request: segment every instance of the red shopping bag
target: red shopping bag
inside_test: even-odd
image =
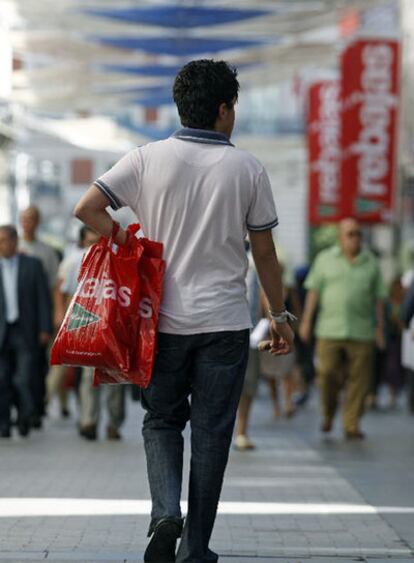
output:
[[[138,334],[131,339],[132,362],[131,369],[127,371],[95,369],[94,376],[94,384],[107,383],[132,383],[144,388],[148,387],[151,377],[155,353],[157,329],[162,289],[162,285],[165,268],[165,263],[162,259],[163,244],[142,237],[138,241],[144,250],[138,265],[138,274],[140,281],[139,319]],[[128,226],[128,232],[133,235],[140,229],[138,224]]]
[[[124,245],[114,245],[114,239],[120,226],[116,226],[110,238],[103,238],[89,249],[85,255],[80,270],[78,280],[79,284],[51,350],[51,364],[62,364],[80,366],[87,366],[126,370],[131,368],[130,340],[133,333],[136,338],[138,324],[139,286],[139,279],[136,273],[143,248],[134,236],[129,236]]]

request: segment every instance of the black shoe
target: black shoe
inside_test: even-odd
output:
[[[122,439],[122,437],[118,430],[114,427],[110,425],[108,425],[107,428],[107,439],[113,441],[118,441]]]
[[[21,420],[19,421],[18,422],[18,431],[20,436],[23,437],[27,437],[30,432],[30,425],[28,420]]]
[[[42,420],[41,416],[37,415],[33,415],[31,418],[30,424],[31,428],[38,430],[40,430],[42,427]]]
[[[144,556],[144,563],[174,563],[177,538],[181,535],[181,526],[176,520],[165,518],[159,521],[155,527],[152,538],[146,549]]]
[[[332,419],[328,418],[326,418],[322,421],[321,425],[320,430],[322,433],[327,433],[331,432],[332,428]]]
[[[61,417],[64,418],[69,418],[70,416],[70,411],[66,408],[62,408],[61,411]]]
[[[2,427],[0,431],[0,438],[10,438],[11,436],[11,432],[10,427]]]
[[[89,425],[81,427],[80,426],[79,433],[80,435],[86,439],[90,441],[94,441],[97,440],[97,430],[96,425]]]
[[[351,441],[357,441],[364,440],[365,438],[365,434],[358,430],[354,430],[356,431],[345,431],[344,434],[346,440]]]

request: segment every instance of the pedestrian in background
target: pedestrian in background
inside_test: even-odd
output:
[[[298,386],[300,378],[300,374],[296,361],[296,344],[295,349],[289,354],[281,356],[273,356],[268,353],[260,353],[259,357],[260,373],[266,381],[273,405],[273,413],[275,419],[279,418],[282,414],[288,418],[294,415],[295,411],[295,406],[293,402],[293,396]],[[290,310],[296,318],[300,318],[301,312],[301,306],[298,293],[295,286],[294,272],[289,266],[287,259],[283,257],[279,259],[282,272],[283,292],[285,305],[286,309]],[[269,318],[265,295],[261,289],[260,294],[260,314],[262,318]],[[295,332],[297,328],[296,322],[291,326]]]
[[[344,432],[346,439],[363,439],[364,435],[360,427],[360,422],[364,409],[364,403],[370,388],[374,347],[374,340],[381,349],[385,347],[384,336],[383,301],[386,295],[381,273],[377,260],[372,253],[362,247],[362,233],[358,222],[350,217],[340,222],[338,229],[338,245],[323,251],[318,255],[305,282],[305,286],[308,291],[300,331],[301,339],[308,343],[311,339],[313,318],[318,307],[315,332],[317,340],[316,349],[316,363],[323,418],[321,432],[331,432],[341,389],[345,387],[342,422]]]
[[[401,280],[402,285],[404,289],[404,297],[401,306],[400,316],[405,328],[402,334],[402,364],[405,371],[408,387],[408,408],[410,413],[414,415],[414,269],[410,269],[404,274]]]
[[[108,385],[103,389],[99,386],[93,386],[93,368],[83,367],[81,371],[79,390],[79,404],[80,410],[79,435],[88,440],[96,440],[98,436],[98,431],[101,412],[101,405],[102,393],[106,393],[106,401],[108,416],[108,423],[105,436],[110,440],[121,440],[120,428],[125,418],[125,387],[121,385]],[[84,225],[80,230],[79,247],[63,263],[60,274],[62,278],[60,285],[60,291],[64,303],[68,306],[78,286],[78,275],[85,252],[89,247],[98,242],[100,236],[92,229]]]
[[[282,413],[288,418],[294,415],[295,408],[293,402],[293,395],[295,387],[295,355],[293,351],[285,355],[277,356],[264,352],[260,353],[259,358],[259,366],[260,374],[266,381],[273,407],[273,415],[276,419],[280,417]],[[260,295],[260,309],[262,318],[268,318],[268,309],[265,296],[261,290]],[[290,294],[291,288],[284,286],[284,295],[285,303],[290,302],[289,308],[296,316],[299,312],[291,302]],[[283,404],[283,412],[280,405]],[[268,333],[265,338],[268,339]],[[282,402],[280,400],[282,394]]]
[[[39,239],[37,233],[40,226],[41,218],[40,211],[34,204],[24,209],[20,214],[21,235],[19,239],[19,250],[21,253],[36,257],[41,261],[46,274],[50,291],[54,291],[59,264],[59,259],[57,251],[50,245]]]
[[[266,352],[259,352],[257,347],[260,340],[264,340],[270,338],[267,326],[262,330],[263,323],[261,321],[268,318],[268,308],[265,295],[259,284],[253,258],[249,249],[248,253],[249,265],[246,280],[248,299],[252,324],[255,329],[251,332],[248,360],[243,386],[237,413],[234,441],[234,449],[241,451],[253,450],[255,446],[249,437],[249,424],[252,406],[256,395],[261,376],[265,377],[273,407],[274,418],[280,417],[280,409],[278,397],[278,384],[282,382],[285,399],[286,415],[290,417],[295,409],[291,400],[294,386],[294,358],[292,354],[275,357]],[[298,301],[293,288],[293,279],[282,252],[278,248],[277,252],[282,277],[284,301],[296,316],[299,312],[297,308]],[[262,334],[258,341],[256,336],[257,330]]]
[[[296,366],[298,375],[297,382],[297,393],[294,397],[294,404],[298,407],[304,406],[308,401],[315,378],[314,353],[314,336],[308,342],[302,341],[299,332],[297,330],[295,341]],[[309,265],[302,265],[295,270],[295,289],[299,305],[299,310],[297,316],[301,320],[305,303],[307,291],[304,286],[305,280],[309,272]]]
[[[144,555],[144,562],[185,563],[219,560],[208,547],[215,519],[247,361],[250,319],[245,282],[247,263],[244,240],[248,230],[255,265],[272,312],[271,332],[273,353],[286,353],[291,350],[293,338],[283,300],[281,277],[271,232],[278,222],[269,179],[264,167],[251,155],[234,147],[230,140],[234,124],[239,85],[236,72],[223,61],[201,60],[190,62],[181,69],[174,82],[173,93],[183,127],[170,138],[140,147],[130,152],[94,183],[76,207],[77,216],[107,238],[113,230],[113,221],[106,209],[109,204],[116,208],[128,205],[135,212],[147,237],[163,243],[166,268],[159,322],[158,345],[150,387],[142,391],[142,404],[146,411],[143,430],[152,503],[151,539]],[[183,428],[191,420],[191,465],[187,515],[183,526],[180,504],[183,464]],[[116,240],[122,244],[126,238],[125,230],[120,230]],[[176,540],[182,534],[177,556],[175,550]]]
[[[402,363],[402,332],[404,328],[404,324],[401,318],[401,308],[404,292],[400,277],[392,281],[386,305],[386,323],[387,341],[386,360],[384,380],[389,390],[389,404],[390,408],[396,408],[398,397],[404,386],[405,381]]]
[[[46,273],[48,285],[51,297],[51,303],[54,303],[54,294],[56,290],[56,278],[59,262],[57,251],[53,247],[38,239],[37,232],[40,225],[41,218],[39,209],[36,206],[32,205],[22,211],[20,215],[21,236],[19,239],[19,251],[24,254],[35,257],[40,260]],[[33,366],[32,371],[31,384],[34,403],[34,410],[32,418],[32,426],[35,428],[41,428],[42,424],[42,418],[45,414],[45,406],[47,401],[46,380],[49,368],[48,346],[39,345],[37,357],[37,367]]]
[[[236,450],[243,451],[254,449],[254,444],[249,438],[249,423],[252,404],[256,395],[260,377],[259,368],[259,352],[256,345],[249,345],[248,359],[240,398],[237,413],[234,441],[234,447]],[[252,326],[255,327],[259,319],[259,284],[255,266],[249,243],[245,243],[246,247],[248,262],[248,267],[246,279],[247,296]]]
[[[42,264],[38,259],[17,253],[18,238],[15,226],[3,225],[0,229],[0,398],[0,436],[10,438],[11,410],[14,392],[16,396],[18,412],[18,430],[21,436],[28,436],[35,406],[31,385],[33,367],[37,365],[39,346],[46,347],[52,334],[51,317],[51,303],[47,280]]]

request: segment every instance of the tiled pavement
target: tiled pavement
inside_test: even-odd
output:
[[[290,421],[273,421],[263,388],[254,409],[251,433],[258,448],[248,453],[232,452],[211,547],[221,554],[220,561],[234,563],[279,561],[283,563],[368,561],[372,563],[387,561],[414,561],[414,420],[402,410],[393,414],[367,415],[366,424],[370,437],[365,444],[348,444],[338,435],[323,441],[316,432],[317,422],[316,406],[312,404]],[[102,439],[95,443],[86,443],[78,438],[72,421],[61,421],[51,414],[45,428],[25,439],[0,440],[0,561],[120,561],[141,562],[146,543],[149,492],[146,481],[144,453],[139,428],[142,412],[137,403],[130,403],[128,420],[122,443],[109,443]]]

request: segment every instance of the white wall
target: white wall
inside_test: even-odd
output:
[[[269,175],[271,182],[280,222],[275,231],[275,238],[278,245],[286,256],[289,264],[292,267],[303,264],[307,258],[307,215],[306,208],[307,204],[306,193],[306,152],[303,138],[299,136],[274,137],[270,136],[241,136],[234,139],[236,145],[254,154],[264,165]]]

